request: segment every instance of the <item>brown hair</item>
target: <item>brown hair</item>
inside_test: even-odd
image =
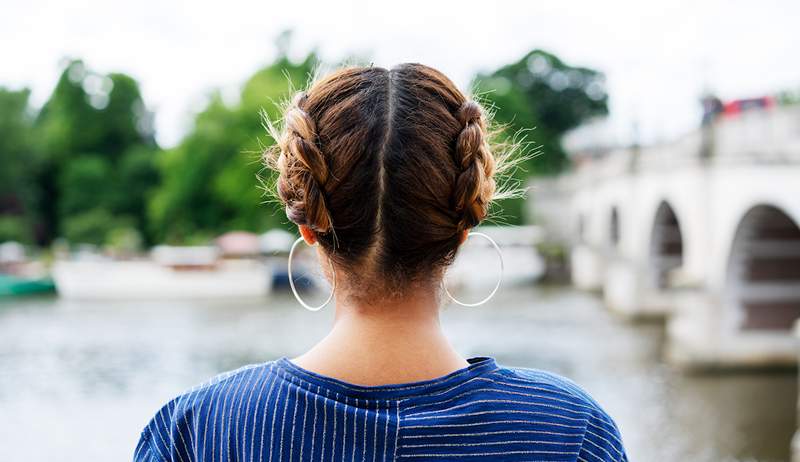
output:
[[[441,72],[421,64],[402,64],[390,70],[376,67],[354,67],[338,70],[313,83],[308,90],[297,94],[285,110],[282,131],[272,133],[278,144],[268,152],[268,164],[278,170],[277,195],[285,205],[287,215],[292,222],[310,227],[337,269],[337,283],[357,284],[360,294],[368,296],[378,291],[384,296],[399,295],[414,284],[434,281],[454,259],[463,231],[478,225],[487,215],[491,201],[498,191],[494,177],[502,158],[495,159],[490,148],[486,114],[479,104],[468,98]]]

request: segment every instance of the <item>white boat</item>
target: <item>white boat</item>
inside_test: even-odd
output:
[[[161,247],[154,248],[151,260],[139,260],[121,261],[101,259],[89,260],[62,260],[55,263],[52,272],[58,293],[63,298],[88,300],[93,299],[114,300],[242,298],[264,297],[270,292],[272,278],[269,267],[256,259],[219,259],[215,248],[191,247]]]

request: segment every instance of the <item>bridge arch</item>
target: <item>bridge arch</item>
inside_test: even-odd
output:
[[[726,288],[726,296],[733,307],[733,321],[736,328],[743,330],[770,331],[785,331],[791,329],[794,321],[800,317],[800,226],[783,210],[773,205],[761,204],[749,209],[740,220],[735,233],[728,262]]]
[[[652,286],[659,289],[668,289],[670,272],[682,266],[684,257],[684,238],[678,218],[672,206],[666,201],[661,201],[657,208],[653,219],[650,240],[649,259],[651,267]]]

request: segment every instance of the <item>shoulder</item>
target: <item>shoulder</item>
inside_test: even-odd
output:
[[[192,445],[194,436],[212,416],[215,419],[226,413],[231,413],[235,406],[237,410],[241,410],[245,401],[252,402],[256,399],[258,391],[262,391],[277,380],[277,376],[273,373],[274,362],[247,365],[231,371],[222,373],[202,383],[183,392],[160,407],[143,429],[135,451],[134,461],[163,461],[174,460],[192,461],[196,445]]]
[[[535,369],[512,367],[499,367],[492,375],[494,389],[502,393],[511,393],[519,400],[531,406],[541,408],[543,412],[533,418],[545,416],[549,422],[571,427],[580,426],[583,432],[581,447],[581,458],[590,461],[599,461],[618,462],[627,460],[619,430],[613,419],[593,397],[572,380],[551,372]]]
[[[499,367],[495,374],[497,385],[526,386],[541,392],[558,395],[573,404],[581,405],[596,411],[604,412],[599,404],[580,386],[570,379],[554,373],[538,369],[515,367]]]

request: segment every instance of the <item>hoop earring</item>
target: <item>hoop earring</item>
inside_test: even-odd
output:
[[[487,240],[494,248],[498,255],[500,263],[500,276],[494,288],[488,296],[479,302],[473,303],[468,303],[457,300],[448,290],[443,279],[441,284],[444,291],[450,300],[459,305],[466,307],[473,307],[482,305],[489,301],[498,291],[502,282],[504,269],[504,263],[501,250],[496,242],[489,236],[483,233],[477,232],[470,232],[467,237],[467,241],[471,236],[478,236]]]
[[[298,292],[295,286],[292,271],[292,258],[298,244],[304,240],[302,236],[295,241],[291,247],[288,258],[287,269],[290,287],[296,300],[306,309],[313,312],[319,311],[327,305],[333,298],[336,285],[336,276],[335,269],[331,263],[331,269],[333,273],[333,281],[331,293],[324,303],[318,306],[312,306],[303,301]]]

